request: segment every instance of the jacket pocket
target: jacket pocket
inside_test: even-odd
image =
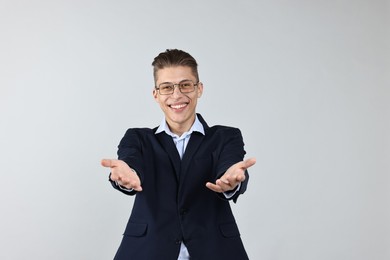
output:
[[[238,237],[240,236],[239,230],[237,224],[234,222],[229,222],[231,223],[220,224],[220,230],[223,236],[227,238]]]
[[[146,234],[147,228],[148,225],[144,223],[138,223],[128,222],[124,234],[124,236],[139,237],[143,236]]]

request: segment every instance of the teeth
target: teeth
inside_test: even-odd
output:
[[[178,105],[171,105],[171,107],[175,109],[179,109],[184,107],[187,105],[185,104],[182,104]]]

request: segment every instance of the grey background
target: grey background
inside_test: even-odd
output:
[[[1,210],[0,233],[0,259],[113,259],[134,200],[112,189],[107,181],[108,171],[99,166],[100,158],[116,158],[116,145],[128,127],[157,126],[163,115],[151,95],[153,84],[151,62],[156,55],[167,48],[177,48],[187,50],[198,60],[200,76],[206,89],[197,109],[210,124],[222,124],[240,127],[243,133],[248,157],[256,157],[258,162],[251,170],[251,179],[247,193],[233,207],[245,246],[251,259],[278,260],[381,260],[390,259],[390,146],[389,1],[372,0],[286,1],[215,1],[211,0],[185,1],[87,1],[14,1],[0,0],[0,148],[1,172],[0,204]]]

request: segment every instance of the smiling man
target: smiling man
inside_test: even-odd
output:
[[[115,256],[116,260],[155,260],[195,259],[207,260],[224,259],[239,260],[248,258],[240,237],[239,231],[230,207],[230,200],[236,202],[238,197],[245,192],[249,178],[247,169],[256,163],[254,158],[244,160],[245,151],[241,131],[237,128],[222,126],[208,126],[202,116],[196,113],[197,100],[203,95],[203,85],[199,80],[196,60],[189,53],[174,49],[160,53],[153,62],[155,86],[153,92],[153,96],[165,115],[161,123],[157,128],[132,128],[128,130],[118,146],[118,159],[103,159],[101,164],[111,170],[109,179],[114,188],[128,195],[136,195],[132,211],[119,248]]]
[[[159,69],[155,74],[156,89],[153,92],[153,96],[160,106],[165,115],[165,119],[171,131],[176,135],[180,136],[191,128],[195,120],[195,111],[197,103],[197,99],[201,97],[203,90],[203,85],[194,74],[192,68],[187,66],[176,66],[172,67],[167,67]]]

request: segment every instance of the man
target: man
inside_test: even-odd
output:
[[[246,169],[255,164],[255,158],[243,160],[245,154],[243,141],[239,129],[225,126],[208,126],[200,114],[196,114],[197,99],[203,94],[203,85],[199,80],[196,61],[189,53],[174,49],[159,54],[153,61],[155,86],[152,96],[160,106],[165,116],[160,126],[153,129],[145,128],[136,128],[128,130],[118,146],[118,160],[102,159],[102,166],[110,168],[111,172],[109,179],[115,189],[129,195],[136,195],[131,215],[124,233],[123,239],[114,259],[121,260],[135,259],[140,260],[173,260],[177,259],[208,260],[230,259],[235,260],[248,259],[233,215],[230,207],[229,200],[236,202],[239,195],[245,192],[249,176]]]

